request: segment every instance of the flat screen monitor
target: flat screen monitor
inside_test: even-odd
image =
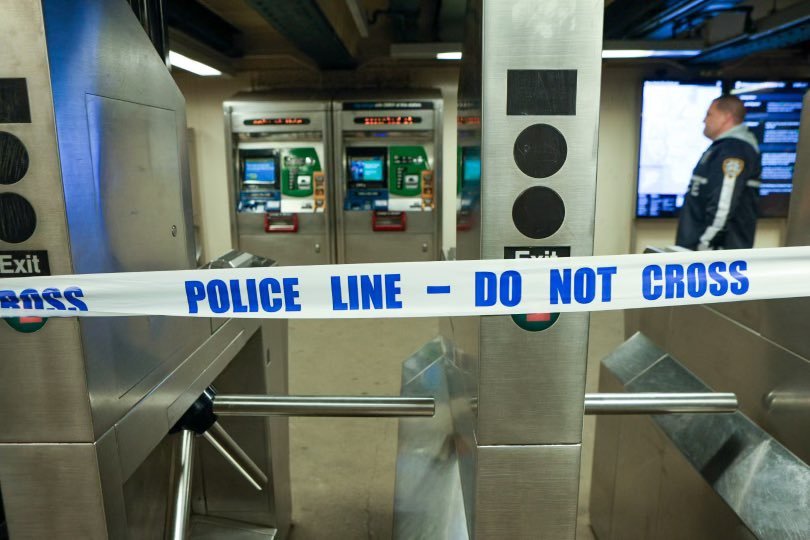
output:
[[[239,148],[239,159],[241,170],[241,190],[269,189],[276,190],[280,189],[281,184],[280,180],[281,170],[278,150],[273,148]]]
[[[683,82],[655,80],[648,80],[643,85],[640,146],[636,214],[639,218],[658,218],[675,217],[683,203],[693,170],[702,154],[712,142],[703,135],[703,120],[711,101],[722,94],[722,85],[720,80]]]
[[[464,148],[462,151],[462,185],[467,185],[476,183],[480,183],[481,177],[481,165],[480,148],[470,149]]]
[[[783,217],[787,215],[796,156],[803,96],[807,92],[809,83],[805,81],[735,81],[732,85],[731,93],[738,96],[746,106],[746,124],[757,138],[760,148],[762,164],[759,210],[760,217]]]
[[[254,183],[275,183],[277,178],[277,173],[276,162],[274,158],[244,158],[244,181]]]
[[[358,188],[380,188],[385,186],[386,176],[386,165],[387,153],[385,148],[348,148],[347,153],[348,181],[349,187]]]

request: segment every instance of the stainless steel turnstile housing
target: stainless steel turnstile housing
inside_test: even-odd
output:
[[[330,100],[325,96],[304,91],[297,93],[239,93],[224,103],[232,241],[238,249],[274,259],[281,265],[329,264],[337,259],[334,250],[334,209],[332,169]],[[248,153],[273,152],[278,185],[273,191],[281,199],[267,202],[273,207],[257,207],[255,201],[249,209],[245,203],[244,160],[240,155]],[[282,167],[287,169],[286,160],[313,159],[309,156],[295,156],[288,152],[304,149],[316,152],[322,174],[315,178],[310,171],[295,178],[282,178]],[[305,189],[298,190],[298,177],[312,184]],[[293,183],[292,189],[280,185],[284,181]],[[291,196],[281,191],[289,191],[300,196]],[[299,195],[308,191],[310,195]]]
[[[414,473],[406,464],[421,462],[401,423],[395,527],[396,537],[491,538],[573,540],[576,529],[589,313],[565,313],[561,315],[470,317],[443,321],[441,343],[429,345],[423,356],[441,355],[447,383],[446,413],[437,401],[437,419],[446,418],[452,430],[434,445],[421,448],[420,453],[439,451],[420,463],[443,468],[438,475],[424,474],[424,490],[408,493]],[[480,144],[480,197],[470,183],[464,224],[458,223],[456,259],[499,259],[520,256],[583,256],[592,255],[596,177],[596,156],[600,82],[603,3],[599,0],[576,1],[562,0],[470,1],[459,89],[459,118],[465,119],[459,139],[466,148]],[[421,379],[436,387],[432,366],[418,358],[405,364],[403,392]],[[454,479],[446,460],[452,455],[458,462],[459,497],[434,485],[432,478]],[[446,507],[448,513],[462,506],[463,518],[442,517],[446,527],[441,534],[427,528]],[[469,119],[481,118],[479,136]]]
[[[193,269],[194,265],[184,100],[126,0],[26,1],[1,0],[0,5],[0,96],[4,101],[0,118],[3,159],[28,160],[19,179],[4,174],[0,190],[0,252],[37,251],[41,264],[47,256],[52,274]],[[28,333],[31,321],[0,320],[0,492],[10,538],[161,538],[166,530],[173,438],[168,431],[209,384],[219,385],[221,391],[286,394],[286,326],[282,323],[159,317],[101,317],[97,318],[49,318],[41,329]],[[216,538],[230,538],[226,519],[254,523],[252,538],[281,538],[286,534],[290,514],[286,427],[284,420],[233,418],[221,422],[270,479],[260,492],[248,484],[211,448],[200,449],[191,508],[204,519],[195,520],[193,538],[217,531]],[[8,152],[15,140],[24,151]]]
[[[439,90],[402,90],[395,92],[364,93],[355,91],[338,94],[333,101],[333,112],[336,237],[337,259],[339,263],[386,262],[437,260],[441,247],[441,174],[443,103]],[[433,184],[422,190],[420,205],[398,208],[393,197],[389,198],[390,207],[377,207],[369,200],[369,206],[347,202],[348,188],[348,151],[353,148],[383,148],[417,146],[425,150],[431,174],[420,181]],[[408,117],[416,117],[416,121],[409,121]]]

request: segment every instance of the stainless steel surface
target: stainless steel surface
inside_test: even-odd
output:
[[[335,238],[337,263],[392,262],[438,260],[441,248],[442,146],[443,101],[439,90],[401,89],[395,92],[387,91],[365,92],[349,91],[335,94],[333,102],[333,164],[334,178]],[[424,146],[434,174],[434,210],[422,212],[407,212],[407,231],[372,231],[370,211],[345,211],[343,205],[346,194],[346,148],[350,146],[387,146],[392,144],[403,145],[416,144]],[[369,126],[354,124],[354,117],[368,115],[370,111],[358,111],[344,110],[344,103],[357,101],[378,102],[431,102],[434,109],[414,110],[386,109],[382,107],[373,111],[374,115],[420,114],[423,118],[421,124],[389,126]],[[374,132],[387,134],[386,138],[372,137]],[[422,249],[423,243],[428,245],[427,252]]]
[[[436,401],[436,414],[432,420],[403,418],[399,423],[393,538],[398,540],[425,539],[468,540],[469,536],[459,473],[457,443],[454,435],[445,370],[445,362],[441,341],[437,339],[425,345],[403,363],[401,394],[408,397],[434,397]]]
[[[478,473],[476,488],[474,539],[501,538],[544,540],[557,540],[575,537],[581,444],[569,445],[521,445],[481,446],[477,448]]]
[[[516,2],[481,0],[468,3],[465,46],[459,86],[458,144],[474,153],[479,146],[482,165],[480,193],[473,187],[460,198],[470,206],[459,211],[456,256],[459,260],[503,259],[507,248],[567,247],[573,257],[592,255],[596,183],[596,153],[601,72],[602,18],[592,16],[603,11],[601,0],[570,2],[563,0],[520,0]],[[549,329],[530,332],[510,317],[458,318],[443,322],[447,378],[468,527],[472,538],[575,538],[589,318],[587,313],[563,313]],[[577,88],[536,89],[538,95],[558,90],[560,98],[573,98],[575,107],[566,114],[507,114],[509,70],[574,70]],[[545,123],[560,131],[566,141],[567,155],[558,171],[544,178],[528,177],[516,164],[516,139],[526,128]],[[556,232],[539,239],[524,235],[514,221],[512,208],[522,193],[536,187],[549,188],[562,199],[566,212]],[[535,215],[543,215],[544,209],[537,207]]]
[[[186,540],[190,529],[192,476],[194,464],[194,453],[195,433],[189,430],[183,430],[176,436],[173,467],[173,475],[170,480],[172,484],[172,494],[170,510],[168,514],[170,521],[166,533],[166,538],[173,540]]]
[[[190,540],[219,540],[225,538],[229,540],[273,540],[279,537],[278,532],[275,528],[243,523],[217,518],[213,518],[205,516],[194,516],[192,520]]]
[[[604,426],[599,418],[594,473],[592,520],[599,538],[763,538],[806,538],[810,531],[810,518],[804,510],[810,501],[810,467],[743,414],[737,412],[732,414],[654,416],[649,419],[618,418]],[[626,343],[603,362],[602,384],[614,389],[616,384],[632,392],[667,391],[703,392],[710,388],[671,356],[663,355],[651,365],[632,364],[644,338],[637,334],[630,349]],[[660,351],[651,342],[647,342],[650,358]],[[613,505],[602,504],[598,497],[607,496]]]
[[[251,395],[217,395],[214,399],[214,412],[221,416],[307,416],[330,417],[384,417],[433,416],[435,411],[435,400],[430,397],[321,396],[273,396]]]
[[[3,501],[10,539],[74,538],[108,539],[108,530],[103,511],[104,499],[94,444],[56,444],[38,443],[34,444],[0,444],[0,484],[3,488]]]
[[[14,332],[7,324],[0,322],[0,408],[16,413],[0,416],[0,443],[61,441],[66,442],[88,442],[93,440],[92,418],[77,321],[52,319],[35,336]],[[73,274],[73,268],[70,256],[70,243],[64,215],[65,211],[58,149],[54,125],[53,96],[48,68],[46,40],[41,3],[1,0],[0,5],[0,49],[0,70],[4,77],[27,78],[32,123],[3,125],[2,130],[17,136],[26,147],[29,154],[29,171],[18,183],[3,186],[3,191],[22,195],[30,202],[39,218],[33,237],[21,244],[10,244],[0,241],[0,250],[24,249],[47,250],[53,274]],[[45,380],[35,374],[49,374]]]
[[[0,482],[12,538],[155,538],[165,534],[171,449],[165,435],[190,404],[258,334],[259,348],[250,350],[262,367],[259,387],[244,384],[233,391],[286,392],[286,336],[286,323],[227,321],[213,331],[209,320],[145,317],[141,318],[52,319],[34,334],[21,334],[0,322],[0,405],[16,412],[0,417]],[[32,123],[2,125],[25,143],[30,157],[29,172],[21,182],[2,188],[23,195],[31,201],[38,218],[33,237],[17,245],[0,244],[0,249],[47,250],[52,274],[194,268],[196,264],[191,220],[184,101],[126,0],[45,1],[17,3],[1,0],[0,69],[4,77],[26,78]],[[286,445],[286,426],[276,423],[240,442],[260,448],[280,477],[267,504],[253,512],[262,520],[278,524],[283,537],[289,524],[289,485],[283,448],[270,449],[270,439]],[[266,354],[274,350],[273,375],[285,378],[269,384]],[[281,348],[267,339],[285,342]]]
[[[345,212],[342,217],[345,231],[343,245],[346,253],[344,263],[349,264],[388,262],[428,261],[436,260],[437,239],[434,230],[438,209],[431,212],[412,212],[407,214],[407,229],[406,234],[396,231],[375,232],[371,230],[371,211],[357,211]],[[429,246],[425,250],[424,245]]]
[[[596,180],[596,158],[601,68],[602,18],[592,16],[603,11],[602,0],[570,2],[565,0],[507,2],[487,0],[483,2],[483,40],[482,59],[483,113],[481,241],[481,258],[490,259],[504,257],[504,246],[571,246],[571,256],[592,255]],[[478,412],[479,444],[502,444],[575,443],[580,442],[589,317],[587,313],[563,314],[550,330],[530,333],[515,325],[509,317],[488,317],[481,320],[482,357],[479,368],[479,399],[483,405]],[[575,116],[506,116],[506,69],[576,69],[577,77]],[[524,128],[539,122],[551,124],[565,136],[568,149],[567,159],[559,172],[547,179],[530,179],[515,167],[514,141]],[[512,223],[512,207],[517,196],[530,186],[548,186],[560,195],[566,205],[565,221],[558,232],[544,240],[528,240]]]
[[[792,339],[787,343],[770,339],[764,331],[760,333],[710,307],[698,306],[647,310],[638,328],[709,385],[734,392],[738,396],[741,411],[803,460],[810,463],[810,435],[803,427],[807,408],[802,406],[800,396],[810,395],[810,371],[807,357],[790,350],[790,344],[801,341],[804,330],[788,320],[791,306],[797,300],[775,300],[756,304],[763,310],[763,326],[793,325]],[[785,407],[785,401],[768,397],[790,395],[790,405]],[[795,317],[801,317],[801,310],[792,310]],[[775,316],[781,311],[782,317]]]
[[[186,147],[186,124],[183,98],[127,3],[116,0],[65,2],[45,0],[43,6],[56,127],[73,269],[77,273],[188,269],[195,267],[190,188]],[[196,348],[208,333],[207,321],[176,318],[146,317],[138,318],[94,318],[80,322],[95,437],[99,436]]]
[[[268,483],[268,478],[264,473],[222,427],[218,422],[215,422],[203,435],[206,440],[252,485],[258,490],[262,490],[264,485]]]
[[[200,464],[200,479],[195,485],[195,513],[276,528],[280,537],[287,537],[291,515],[288,420],[283,418],[220,417],[219,422],[269,479],[261,491],[255,489],[209,444],[198,444],[198,460]],[[260,333],[255,333],[241,348],[234,359],[210,382],[220,393],[287,394],[287,321],[280,320],[271,325],[269,320],[263,324]]]
[[[594,415],[652,414],[717,413],[731,413],[737,411],[738,407],[736,396],[732,393],[678,393],[649,392],[645,393],[619,393],[585,394],[585,414]]]

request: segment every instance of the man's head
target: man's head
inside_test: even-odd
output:
[[[743,103],[737,96],[725,95],[714,100],[711,104],[704,120],[705,127],[703,133],[709,139],[714,140],[730,129],[744,122],[746,111]]]

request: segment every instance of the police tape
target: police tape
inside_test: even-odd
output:
[[[0,317],[140,316],[144,315],[263,318],[351,318],[467,316],[611,310],[810,296],[810,247],[589,257],[396,263],[93,274],[0,279]]]

